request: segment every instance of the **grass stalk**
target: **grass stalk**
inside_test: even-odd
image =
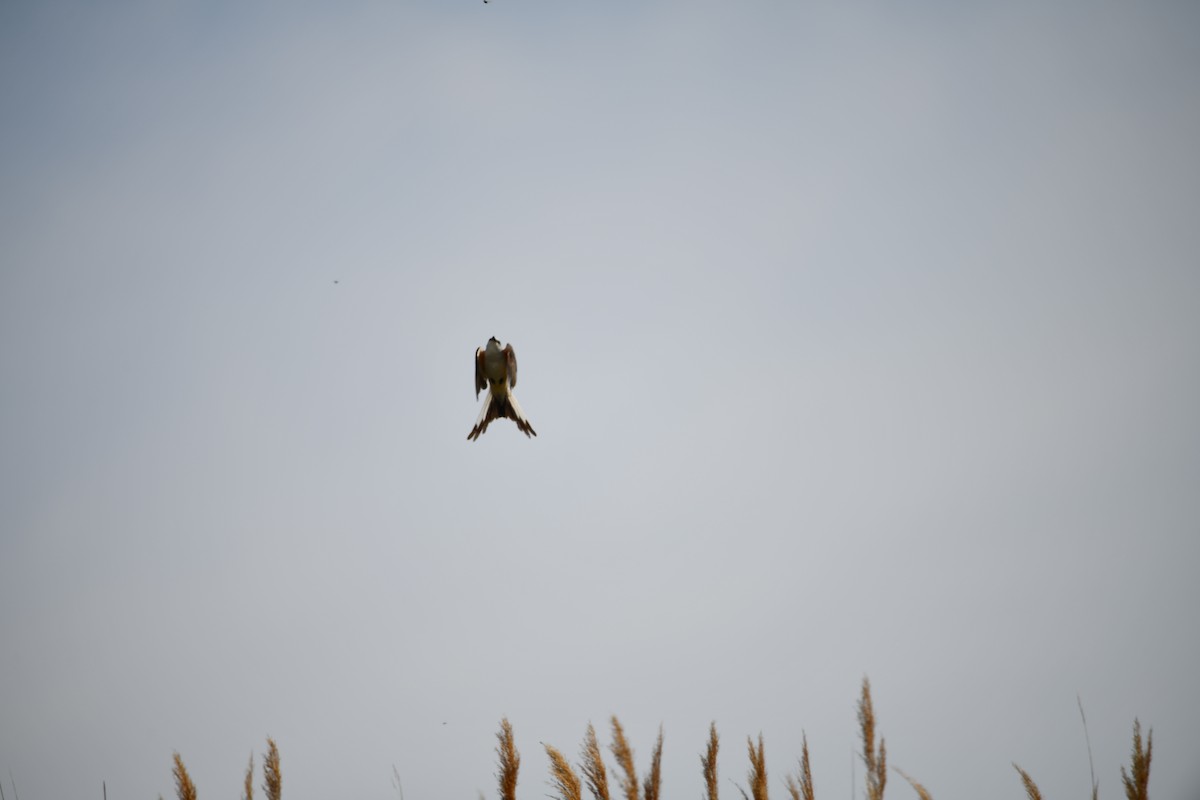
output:
[[[550,760],[550,766],[553,785],[558,792],[560,800],[581,800],[581,781],[573,768],[560,751],[550,745],[544,745],[545,749]]]
[[[903,771],[897,767],[893,767],[910,785],[917,793],[920,800],[932,800],[931,795],[925,787]]]
[[[279,753],[275,742],[271,737],[267,737],[268,751],[264,756],[263,764],[264,782],[263,787],[267,800],[281,800],[281,786],[282,782]]]
[[[643,789],[643,800],[659,800],[661,785],[661,763],[663,744],[663,730],[660,724],[657,740],[651,758],[651,766],[644,780]]]
[[[1122,765],[1121,774],[1127,800],[1148,800],[1148,785],[1152,754],[1152,728],[1149,732],[1143,749],[1140,721],[1135,718],[1133,733],[1133,742],[1130,768],[1132,774],[1128,774]]]
[[[794,777],[790,775],[785,775],[785,786],[792,800],[814,800],[814,792],[812,783],[810,761],[806,734],[802,734],[802,752],[797,775]]]
[[[1094,763],[1092,749],[1090,743],[1090,737],[1087,725],[1086,718],[1082,704],[1081,696],[1077,692],[1077,702],[1080,712],[1085,734],[1085,742],[1087,746],[1092,790],[1092,800],[1098,800],[1098,783],[1095,776]]]
[[[750,763],[750,768],[747,776],[753,800],[768,800],[767,772],[765,764],[765,757],[763,737],[760,731],[757,750],[752,739],[748,737],[748,751]]]
[[[639,800],[639,787],[638,778],[634,763],[633,751],[626,738],[622,727],[616,715],[611,717],[612,733],[613,740],[610,749],[622,773],[620,784],[625,800]]]
[[[867,800],[882,800],[886,784],[886,752],[885,741],[881,736],[877,750],[875,744],[875,719],[871,697],[869,679],[864,676],[858,712],[863,746],[862,758],[865,766]]]
[[[1029,800],[1042,800],[1042,797],[1036,784],[1028,773],[1021,768],[1016,763],[1012,763],[1014,767],[1020,775]]]
[[[593,725],[589,723],[582,752],[583,762],[581,766],[588,788],[595,800],[611,800],[608,785],[606,769]]]
[[[179,753],[175,752],[173,755],[173,772],[176,788],[176,792],[178,800],[196,800],[197,795],[195,786],[190,777]]]
[[[511,725],[506,717],[501,720],[501,730],[497,734],[498,744],[496,749],[499,769],[496,776],[498,780],[500,800],[516,800],[516,789],[521,756],[515,747]]]
[[[393,774],[392,781],[393,787],[396,791],[399,800],[404,800],[401,779],[399,772],[394,763],[392,769]]]
[[[705,754],[701,756],[701,760],[706,790],[705,800],[719,800],[717,758],[719,747],[719,737],[714,722],[710,722],[710,732]]]
[[[248,765],[244,776],[243,793],[243,800],[253,800],[253,773],[254,765],[253,752],[249,755]]]

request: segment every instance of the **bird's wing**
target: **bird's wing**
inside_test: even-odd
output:
[[[517,380],[517,362],[515,352],[510,344],[504,348],[503,352],[506,358],[507,375],[510,388],[515,387]]]
[[[488,384],[484,370],[484,350],[481,348],[477,348],[475,356],[475,387],[478,401],[479,393],[487,388]]]

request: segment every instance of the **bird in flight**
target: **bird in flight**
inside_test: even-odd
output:
[[[486,389],[487,394],[479,416],[468,438],[472,442],[485,432],[491,421],[502,418],[512,419],[519,429],[529,437],[537,435],[510,390],[515,387],[517,376],[517,360],[511,343],[502,348],[498,339],[491,337],[485,348],[477,348],[475,355],[475,387],[478,400],[480,392]]]

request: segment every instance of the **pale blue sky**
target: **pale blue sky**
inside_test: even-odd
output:
[[[0,19],[0,777],[11,771],[21,798],[136,797],[171,795],[170,752],[181,751],[204,797],[237,796],[247,754],[279,741],[287,798],[390,797],[393,763],[410,798],[494,796],[494,732],[508,714],[524,757],[520,796],[549,793],[542,740],[574,755],[587,724],[620,715],[645,768],[658,723],[665,725],[664,796],[700,796],[699,756],[710,719],[724,735],[722,792],[745,778],[745,737],[763,732],[775,795],[808,734],[818,798],[848,797],[858,683],[869,674],[890,759],[941,798],[1021,798],[1014,760],[1031,772],[1047,797],[1088,796],[1088,763],[1075,695],[1085,701],[1102,798],[1118,797],[1134,716],[1156,732],[1151,791],[1160,798],[1200,797],[1200,587],[1200,156],[1200,13],[1189,3],[863,4],[445,1],[436,2],[3,4]],[[467,443],[477,411],[470,356],[492,334],[516,347],[522,365],[517,395],[540,436],[529,441],[504,421]],[[888,797],[916,796],[894,775]]]

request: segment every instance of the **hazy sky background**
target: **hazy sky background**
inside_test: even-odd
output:
[[[1053,798],[1089,796],[1088,757],[1075,696],[1084,698],[1102,799],[1118,798],[1135,715],[1154,730],[1153,796],[1200,798],[1200,5],[1183,2],[1002,3],[610,2],[149,2],[0,4],[0,775],[33,799],[171,796],[170,753],[182,753],[203,798],[238,797],[247,756],[278,740],[287,798],[390,797],[394,763],[408,799],[494,797],[494,734],[507,714],[524,757],[519,796],[549,794],[543,740],[574,756],[590,719],[607,743],[609,714],[620,715],[645,770],[658,724],[665,726],[664,797],[700,797],[699,757],[711,719],[722,733],[722,793],[746,782],[745,736],[763,733],[774,795],[808,735],[818,798],[849,798],[859,682],[868,674],[890,759],[940,798],[1023,798],[1014,760]],[[521,369],[517,395],[540,436],[530,441],[504,421],[473,444],[472,351],[493,335],[516,346]],[[894,773],[887,796],[916,797]]]

